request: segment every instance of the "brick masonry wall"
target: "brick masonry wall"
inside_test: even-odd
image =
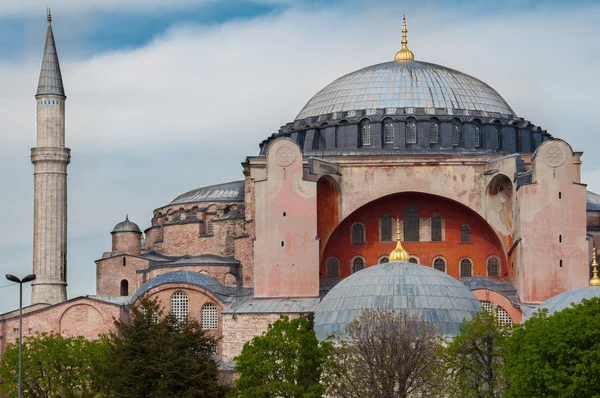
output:
[[[127,280],[129,288],[129,295],[132,295],[143,283],[143,276],[135,272],[139,269],[144,269],[148,267],[148,260],[140,258],[124,255],[117,256],[96,261],[96,294],[103,296],[120,296],[121,280]]]
[[[134,232],[121,232],[112,234],[112,255],[121,254],[125,253],[139,255],[141,252],[141,234]]]

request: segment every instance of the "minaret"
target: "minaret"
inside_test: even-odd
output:
[[[65,147],[65,96],[60,68],[52,30],[50,9],[48,11],[48,27],[36,98],[37,102],[37,138],[36,145],[31,151],[31,160],[34,166],[34,225],[33,270],[37,277],[32,286],[31,304],[42,303],[54,304],[66,300],[67,222],[67,166],[70,161],[70,149]]]

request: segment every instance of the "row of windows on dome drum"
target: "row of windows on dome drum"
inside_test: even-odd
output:
[[[171,314],[180,322],[187,322],[188,319],[189,299],[186,293],[182,291],[178,291],[173,293],[170,300]],[[218,330],[218,310],[215,304],[211,303],[207,303],[202,306],[200,317],[202,330]],[[157,321],[158,313],[153,313],[153,320]]]
[[[420,235],[419,231],[420,225],[420,221],[417,205],[412,204],[406,206],[404,210],[403,228],[404,238],[403,240],[409,242],[418,242]],[[379,237],[381,242],[392,242],[393,220],[390,215],[383,215],[380,220],[380,226]],[[441,242],[443,239],[443,233],[442,218],[438,213],[431,216],[431,242]],[[366,243],[366,229],[362,223],[354,223],[351,228],[351,243],[355,245],[361,245]],[[471,230],[468,224],[461,225],[461,239],[460,243],[471,243]]]
[[[469,123],[452,122],[449,140],[445,145],[456,147],[484,149],[515,151],[525,153],[532,152],[542,143],[542,135],[541,131],[532,132],[526,129],[521,130],[514,126],[505,126],[517,131],[513,148],[505,148],[506,137],[507,133],[500,122],[490,125],[485,125],[479,122]],[[323,126],[322,128],[316,129],[312,135],[307,135],[305,131],[298,132],[295,136],[298,143],[306,150],[310,149],[314,150],[331,149],[331,145],[327,145],[326,131],[329,126]],[[394,145],[397,139],[398,124],[388,120],[380,124],[381,136],[381,145],[390,146]],[[372,146],[375,135],[375,123],[365,120],[359,124],[360,132],[358,146],[367,148]],[[404,143],[409,147],[422,143],[423,139],[419,137],[417,125],[418,121],[409,119],[404,123]],[[426,123],[428,141],[427,144],[434,147],[442,144],[441,131],[441,121],[433,120]],[[466,140],[468,135],[472,138],[468,146]],[[307,144],[306,140],[311,140]]]
[[[487,277],[494,278],[498,278],[500,275],[500,260],[494,256],[490,256],[487,260],[486,269],[487,273]],[[340,273],[340,262],[338,258],[334,257],[329,257],[326,262],[326,269],[327,277],[339,277]],[[459,261],[459,277],[469,277],[473,276],[473,261],[469,258],[464,258]],[[365,260],[362,256],[355,256],[351,261],[351,272],[354,273],[363,269],[366,263]],[[442,272],[447,272],[447,262],[445,258],[441,257],[437,257],[433,260],[432,267]],[[389,262],[389,256],[381,256],[378,261],[378,264],[387,263]],[[411,255],[409,261],[416,264],[420,262],[417,257]]]

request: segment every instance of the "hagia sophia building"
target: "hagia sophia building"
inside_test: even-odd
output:
[[[114,319],[128,320],[131,308],[143,296],[155,298],[178,319],[196,318],[207,332],[219,338],[218,353],[227,367],[245,344],[283,314],[293,316],[315,312],[315,328],[320,339],[345,326],[361,308],[382,306],[425,315],[446,335],[456,334],[462,322],[483,308],[494,312],[503,324],[519,323],[547,299],[584,288],[600,296],[600,287],[590,287],[592,246],[600,234],[600,196],[587,191],[581,179],[582,152],[574,151],[570,144],[517,114],[496,90],[474,77],[440,65],[418,61],[408,48],[406,22],[402,30],[401,48],[390,61],[366,67],[338,78],[311,97],[295,118],[259,144],[259,152],[244,159],[239,180],[174,194],[150,215],[149,226],[143,230],[128,217],[111,229],[112,251],[97,254],[95,294],[67,300],[66,256],[67,240],[67,167],[71,156],[65,140],[66,97],[49,14],[46,40],[37,93],[37,142],[30,155],[34,168],[34,255],[31,305],[24,309],[23,336],[50,331],[93,338],[114,328]],[[17,310],[0,315],[0,354],[19,336],[19,319]]]

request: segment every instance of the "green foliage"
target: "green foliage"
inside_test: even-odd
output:
[[[236,383],[236,387],[230,396],[242,398],[267,398],[278,397],[315,398],[323,396],[323,386],[319,383],[325,359],[332,348],[330,343],[318,341],[312,327],[312,313],[308,318],[302,317],[291,320],[285,315],[269,326],[266,332],[245,344],[239,356],[235,358],[236,363],[235,370],[241,375]]]
[[[106,395],[117,398],[146,398],[190,397],[217,398],[226,396],[226,388],[218,383],[218,365],[216,355],[217,343],[215,339],[205,334],[196,321],[178,322],[173,316],[164,316],[155,301],[141,299],[140,308],[131,307],[131,323],[116,322],[117,333],[111,334],[109,349],[105,360],[100,368],[100,375]]]
[[[108,343],[106,339],[88,340],[83,337],[63,337],[55,333],[44,333],[23,338],[23,390],[25,396],[35,398],[55,397],[61,391],[68,391],[72,394],[76,394],[85,396],[95,389],[97,385],[96,373],[94,369],[96,363],[100,362]],[[0,386],[0,391],[10,396],[17,396],[18,376],[18,342],[9,345],[0,362],[0,379],[4,381]]]
[[[503,329],[499,326],[495,316],[487,311],[481,311],[472,319],[464,324],[461,331],[445,349],[444,356],[450,380],[447,393],[450,396],[465,398],[492,398],[505,396],[508,383],[504,370],[506,361],[505,345],[509,335],[509,331]]]
[[[600,297],[589,300],[585,300],[580,304],[549,316],[544,312],[536,314],[523,324],[516,326],[508,345],[507,373],[511,383],[508,396],[513,397],[578,397],[585,398],[600,397],[600,389],[598,385],[598,376],[600,372]]]

